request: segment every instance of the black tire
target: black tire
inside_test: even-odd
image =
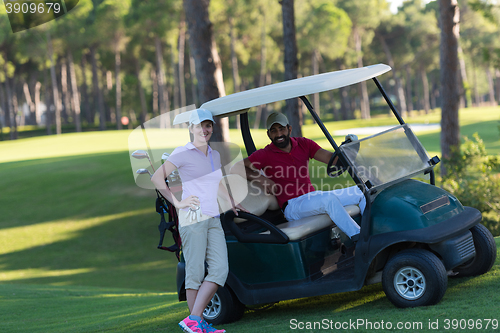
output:
[[[218,325],[233,322],[239,320],[243,315],[245,307],[237,298],[233,292],[227,287],[227,286],[220,287],[203,312],[203,316],[207,322],[214,325]]]
[[[443,297],[447,288],[447,274],[444,265],[437,256],[428,251],[420,249],[409,249],[398,253],[389,260],[384,268],[382,276],[382,283],[384,291],[388,299],[396,306],[402,308],[424,306],[437,304]]]
[[[464,264],[452,270],[457,274],[452,277],[465,277],[481,275],[489,271],[492,267],[496,259],[496,254],[497,250],[494,238],[489,230],[481,224],[479,224],[470,229],[473,236],[473,238],[476,254],[474,258]]]

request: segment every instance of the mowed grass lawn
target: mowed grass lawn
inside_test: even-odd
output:
[[[0,332],[133,332],[178,331],[177,322],[187,315],[187,305],[177,301],[175,282],[175,268],[177,261],[173,254],[157,250],[159,217],[154,210],[155,192],[135,185],[128,149],[130,130],[73,134],[0,142],[0,293]],[[472,279],[450,279],[448,291],[442,301],[434,307],[401,310],[394,307],[386,298],[379,283],[356,292],[282,302],[264,311],[248,311],[241,321],[223,326],[229,332],[293,332],[290,321],[295,318],[299,322],[364,320],[374,322],[420,322],[424,326],[400,331],[415,332],[427,331],[429,321],[438,323],[443,331],[446,319],[500,319],[497,309],[500,298],[498,294],[500,268],[498,260],[488,275]],[[500,152],[499,130],[500,108],[468,109],[460,113],[463,134],[470,136],[478,131],[491,155]],[[381,117],[366,121],[331,122],[326,125],[331,131],[355,127],[395,125],[394,119]],[[439,130],[416,133],[431,155],[439,154]],[[326,148],[328,144],[315,124],[303,127],[304,135],[312,138]],[[172,148],[185,142],[185,130],[177,130],[170,140],[157,145]],[[408,118],[409,123],[439,123],[439,113]],[[254,132],[257,147],[269,143],[264,130]],[[232,141],[242,146],[242,141],[238,132],[231,130]],[[358,332],[375,330],[359,326]],[[168,234],[164,244],[171,245],[171,239]],[[321,331],[304,328],[304,332]]]

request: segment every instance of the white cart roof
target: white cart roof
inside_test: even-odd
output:
[[[391,70],[390,66],[383,64],[375,65],[326,73],[291,80],[265,86],[221,97],[207,102],[199,107],[209,110],[215,116],[222,117],[241,113],[252,107],[293,98],[336,89],[358,83],[367,80],[385,73]],[[174,125],[188,122],[192,111],[187,111],[176,116],[173,122]]]

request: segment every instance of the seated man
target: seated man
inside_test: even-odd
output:
[[[323,149],[312,140],[300,137],[296,138],[290,136],[292,128],[289,124],[287,117],[283,114],[275,112],[269,115],[266,123],[268,136],[271,141],[265,148],[258,150],[239,163],[244,163],[246,175],[241,175],[251,181],[257,181],[267,193],[275,195],[286,219],[292,221],[318,214],[328,214],[334,223],[351,239],[357,240],[360,228],[343,207],[354,204],[358,205],[363,213],[365,205],[365,198],[360,189],[356,186],[330,191],[316,191],[310,181],[308,165],[310,157],[324,163],[328,163],[333,153]],[[241,167],[233,170],[244,170]],[[263,176],[261,170],[267,177]]]

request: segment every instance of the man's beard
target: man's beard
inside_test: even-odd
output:
[[[276,137],[273,141],[274,144],[279,148],[283,149],[287,147],[290,142],[290,134],[286,135],[285,135],[278,137]],[[279,140],[277,139],[281,139],[284,138],[284,140],[280,142],[276,142]]]

